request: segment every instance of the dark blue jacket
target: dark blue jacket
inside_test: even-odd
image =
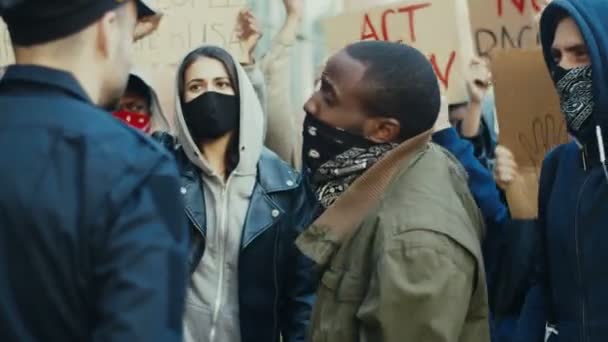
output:
[[[492,342],[510,342],[515,334],[515,326],[522,307],[526,293],[529,287],[529,278],[533,270],[533,255],[536,239],[536,234],[532,234],[535,222],[531,220],[516,220],[510,219],[508,211],[491,173],[484,165],[484,156],[476,156],[473,145],[468,141],[459,137],[455,129],[451,128],[433,134],[433,141],[451,152],[460,162],[468,173],[468,181],[471,192],[477,204],[480,208],[486,224],[486,233],[483,248],[492,316]]]
[[[258,163],[258,177],[252,194],[243,232],[238,266],[241,337],[242,342],[279,341],[280,334],[285,342],[305,342],[306,331],[310,318],[316,290],[313,274],[313,263],[299,252],[294,241],[311,222],[317,209],[317,203],[307,184],[301,175],[295,172],[272,152],[265,147]],[[207,229],[204,197],[200,170],[192,163],[170,135],[157,133],[153,136],[174,153],[181,175],[181,185],[185,190],[186,215],[194,234],[199,234],[203,239],[193,239],[190,252],[191,272],[193,272],[202,258],[205,247],[205,236]],[[280,214],[275,217],[270,213],[277,210]]]
[[[550,341],[585,342],[607,341],[608,337],[608,274],[603,266],[608,259],[608,181],[599,159],[598,144],[594,137],[586,136],[581,138],[582,149],[574,142],[560,146],[546,156],[541,174],[539,198],[539,222],[540,238],[538,271],[526,302],[526,307],[519,326],[518,341],[532,342],[543,341],[546,321],[555,325],[559,335],[553,335]],[[604,135],[603,140],[608,143],[608,72],[608,0],[554,0],[547,8],[541,24],[542,40],[547,64],[551,67],[553,63],[550,52],[556,24],[554,18],[559,10],[565,10],[577,23],[586,42],[592,62],[594,101],[593,123],[601,125]]]
[[[509,218],[508,210],[502,200],[491,172],[482,164],[475,155],[473,145],[466,140],[459,137],[455,129],[451,128],[438,132],[433,135],[433,141],[446,149],[454,155],[464,167],[468,174],[468,184],[472,194],[483,215],[486,225],[486,236],[484,242],[483,249],[489,286],[491,286],[494,275],[497,271],[496,266],[499,255],[505,239],[505,234],[504,227]]]
[[[183,215],[174,214],[183,210],[178,189],[177,171],[171,156],[150,139],[118,122],[106,112],[96,108],[73,77],[68,73],[36,66],[10,66],[0,84],[0,341],[130,341],[181,341],[183,312],[187,273],[188,230]]]

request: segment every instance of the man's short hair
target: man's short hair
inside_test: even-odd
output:
[[[401,124],[400,140],[405,140],[431,129],[436,122],[440,108],[440,92],[437,78],[429,61],[424,55],[413,47],[401,44],[377,41],[367,41],[349,45],[346,49],[347,54],[364,64],[367,68],[361,83],[362,103],[369,116],[385,116],[397,119]]]

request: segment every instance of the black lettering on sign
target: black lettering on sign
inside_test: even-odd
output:
[[[475,32],[475,42],[476,46],[477,54],[482,57],[489,56],[490,52],[497,46],[498,40],[496,36],[492,30],[486,29],[480,29]]]
[[[175,9],[187,7],[191,8],[195,8],[195,1],[203,1],[201,0],[157,0],[154,4],[155,8],[162,12],[167,12],[174,11]]]
[[[209,8],[221,8],[240,7],[244,7],[248,4],[246,0],[209,0]]]
[[[522,27],[516,32],[509,31],[509,30],[506,26],[502,26],[499,33],[489,29],[478,29],[475,33],[475,43],[478,56],[489,57],[491,53],[495,48],[499,47],[503,49],[518,48],[522,48],[529,40],[527,39],[529,35],[534,34],[533,26],[527,25]],[[536,33],[536,45],[540,45],[540,34]]]

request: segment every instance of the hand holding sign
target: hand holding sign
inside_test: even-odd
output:
[[[472,103],[480,104],[483,100],[492,84],[492,74],[489,67],[488,63],[483,59],[475,56],[471,62],[471,73],[472,77],[468,84],[468,88],[470,99]]]
[[[253,54],[258,43],[262,36],[262,34],[258,27],[257,20],[254,14],[249,10],[244,10],[239,13],[237,24],[237,33],[241,46],[241,50],[243,54],[240,59],[241,63],[246,64],[250,64],[254,62]]]
[[[495,156],[496,158],[494,172],[494,177],[497,184],[502,190],[506,192],[509,188],[512,183],[518,175],[518,166],[512,153],[507,147],[501,145],[497,145],[495,152]]]

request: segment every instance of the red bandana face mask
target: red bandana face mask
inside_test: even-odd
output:
[[[113,116],[124,122],[129,125],[145,133],[150,133],[150,116],[146,114],[126,111],[113,111]]]

